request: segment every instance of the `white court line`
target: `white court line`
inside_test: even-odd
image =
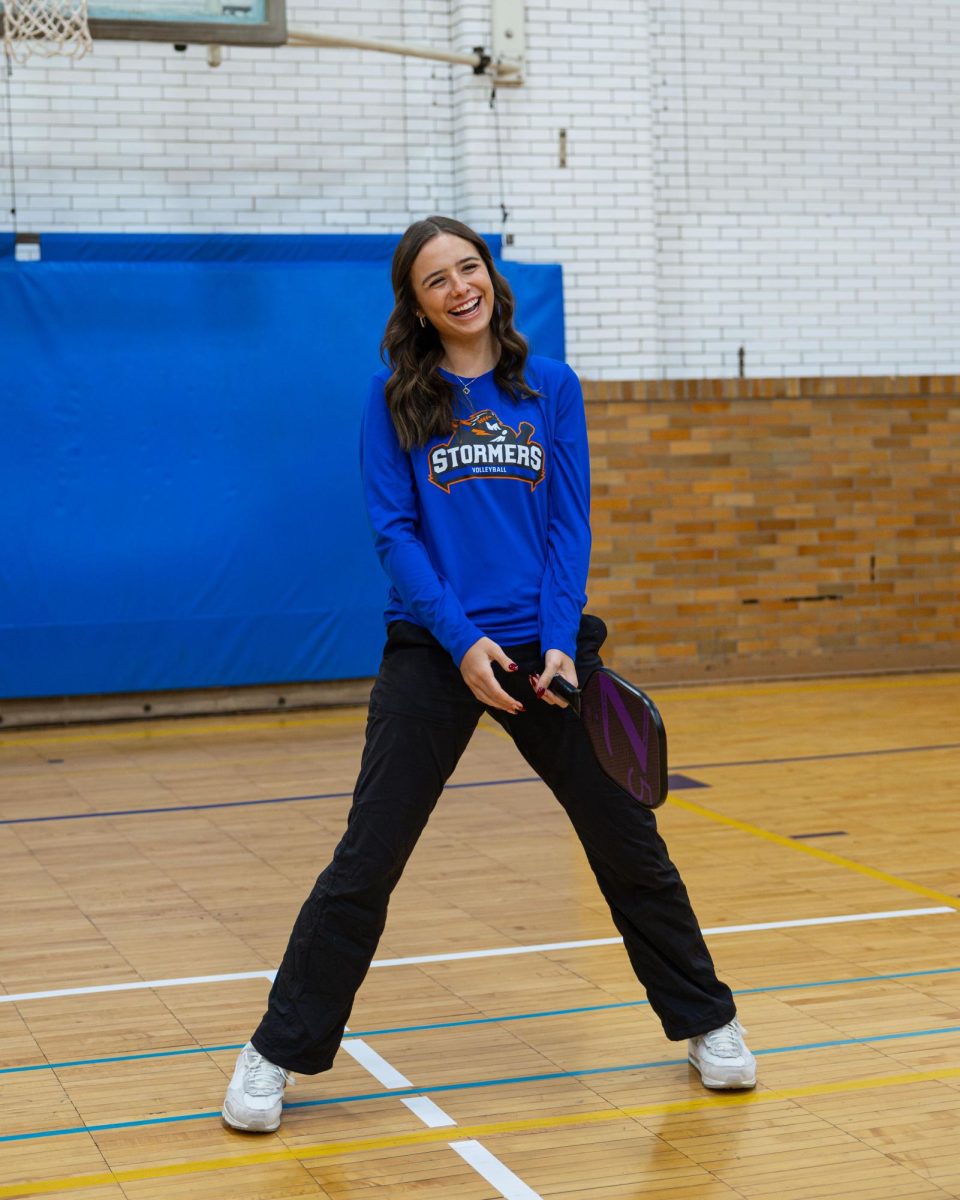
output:
[[[205,976],[184,977],[0,995],[0,1004],[61,997],[257,979],[274,980],[276,969],[262,969],[257,971]],[[946,906],[788,920],[702,929],[703,935],[710,936],[880,920],[885,920],[943,914],[956,914],[959,910]],[[622,937],[515,946],[443,954],[374,960],[371,968],[404,966],[585,948],[622,944]]]
[[[491,1153],[476,1141],[463,1141],[449,1144],[459,1155],[507,1200],[543,1200],[538,1194],[531,1189]],[[387,1089],[410,1088],[414,1086],[408,1079],[361,1038],[341,1041],[341,1048]],[[407,1108],[430,1128],[456,1126],[457,1122],[426,1096],[400,1097]]]
[[[527,1186],[524,1182],[479,1143],[472,1140],[448,1143],[451,1147],[507,1200],[543,1200],[540,1195]]]
[[[353,1058],[379,1082],[386,1088],[391,1089],[414,1087],[412,1083],[363,1040],[358,1038],[352,1038],[341,1042],[341,1049]]]
[[[341,1042],[341,1049],[353,1058],[383,1086],[389,1089],[412,1088],[414,1085],[362,1039],[352,1038]],[[401,1097],[402,1103],[427,1126],[433,1128],[456,1125],[456,1121],[425,1095],[412,1097]]]
[[[946,906],[928,908],[842,915],[708,928],[702,930],[704,937],[739,933],[864,921],[893,919],[902,917],[952,913],[959,910]],[[622,937],[551,943],[391,959],[375,960],[370,967],[388,967],[533,953],[622,944]]]
[[[425,1096],[403,1097],[402,1102],[427,1126],[433,1128],[456,1125],[456,1121],[442,1110],[432,1100]]]
[[[93,985],[73,988],[5,995],[0,995],[0,1003],[6,1003],[68,996],[139,990],[189,985],[239,981],[255,979],[266,979],[272,983],[277,971],[262,969],[257,971],[215,975],[163,979],[148,981],[138,981],[106,985]]]

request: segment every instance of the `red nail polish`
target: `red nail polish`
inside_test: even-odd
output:
[[[515,672],[519,669],[517,664],[511,662],[508,668],[511,672]]]
[[[546,688],[542,687],[538,687],[536,691],[538,698],[543,697],[544,693],[545,695]]]

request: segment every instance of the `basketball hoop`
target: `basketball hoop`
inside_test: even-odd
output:
[[[10,59],[23,63],[33,54],[48,57],[61,54],[78,59],[93,47],[88,22],[87,0],[4,0],[3,21],[5,51]]]

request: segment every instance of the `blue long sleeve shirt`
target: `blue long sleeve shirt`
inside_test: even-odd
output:
[[[485,635],[505,647],[538,640],[543,650],[554,648],[574,657],[589,563],[589,459],[582,391],[576,374],[562,362],[531,355],[526,364],[525,379],[541,395],[516,401],[496,386],[492,371],[470,384],[470,397],[464,397],[455,377],[444,372],[455,388],[454,426],[450,433],[404,453],[399,444],[385,400],[386,369],[373,376],[362,422],[361,467],[364,495],[377,553],[391,584],[384,620],[402,619],[426,627],[459,663],[472,644]]]

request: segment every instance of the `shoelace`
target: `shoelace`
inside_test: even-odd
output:
[[[286,1084],[293,1085],[295,1081],[293,1074],[267,1060],[255,1050],[251,1049],[247,1051],[247,1067],[244,1080],[244,1090],[251,1096],[265,1096],[281,1091]]]
[[[709,1051],[718,1057],[725,1058],[736,1058],[741,1056],[743,1043],[740,1035],[747,1033],[737,1018],[733,1021],[704,1035],[704,1042]]]

